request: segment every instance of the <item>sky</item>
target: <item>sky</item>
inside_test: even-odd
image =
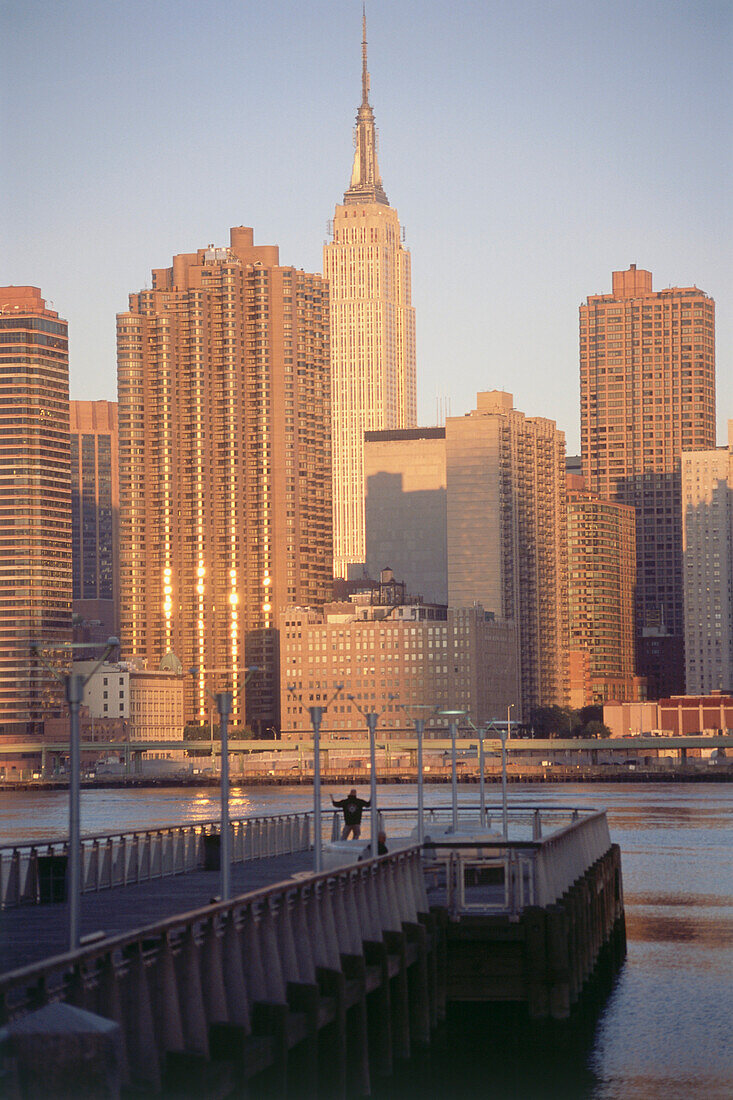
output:
[[[379,165],[389,201],[398,211],[411,253],[417,333],[418,419],[423,426],[437,423],[440,408],[460,416],[474,407],[477,390],[506,389],[525,414],[551,417],[566,434],[568,454],[579,451],[578,305],[590,294],[611,292],[611,273],[634,263],[653,272],[654,288],[697,285],[716,300],[718,443],[726,443],[726,420],[733,417],[733,238],[731,212],[733,141],[733,3],[714,0],[514,0],[367,0],[371,100],[379,132]],[[256,244],[279,244],[281,262],[320,272],[327,226],[350,178],[354,115],[360,99],[361,3],[357,0],[124,0],[0,0],[0,285],[35,285],[69,323],[72,398],[116,400],[115,314],[127,308],[127,295],[149,284],[151,269],[170,265],[173,254],[227,242],[230,225],[252,225]]]

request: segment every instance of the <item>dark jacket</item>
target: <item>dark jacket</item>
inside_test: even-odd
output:
[[[341,800],[337,801],[332,798],[333,805],[343,810],[344,822],[346,826],[359,825],[361,822],[363,809],[370,806],[370,800],[364,800],[354,796],[348,796]]]

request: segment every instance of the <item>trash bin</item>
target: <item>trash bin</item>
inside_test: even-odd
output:
[[[221,862],[221,855],[220,851],[221,839],[219,834],[212,833],[204,835],[204,870],[209,871],[216,871],[220,870]]]
[[[39,903],[65,902],[67,898],[67,870],[68,858],[66,854],[39,856],[37,861],[38,873]]]

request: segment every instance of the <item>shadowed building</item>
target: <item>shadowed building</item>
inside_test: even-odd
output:
[[[377,576],[386,563],[403,579],[410,592],[419,594],[427,603],[447,603],[446,455],[445,450],[445,429],[436,427],[365,433],[364,459],[365,465],[366,568],[369,576]]]
[[[60,714],[65,706],[62,687],[31,653],[30,641],[39,641],[48,660],[62,668],[69,653],[56,648],[70,644],[72,620],[71,589],[71,499],[70,490],[68,324],[47,306],[37,287],[0,287],[0,731],[13,734],[42,733],[44,718]]]
[[[208,688],[234,679],[233,725],[244,725],[243,675],[246,665],[260,668],[247,687],[246,720],[259,732],[277,724],[279,699],[277,628],[279,609],[295,601],[316,606],[330,596],[332,569],[328,288],[323,277],[280,265],[276,246],[254,246],[251,228],[232,228],[230,246],[175,256],[171,267],[153,271],[152,288],[130,295],[130,310],[118,316],[119,421],[120,425],[121,636],[125,656],[144,656],[152,669],[171,651],[197,676],[187,681],[186,720],[205,721],[209,712]],[[217,670],[208,680],[203,670]]]
[[[522,711],[513,717],[528,720],[532,706],[566,705],[569,692],[564,437],[553,421],[515,411],[511,394],[494,391],[477,394],[477,408],[465,417],[449,417],[444,428],[370,432],[366,437],[368,566],[372,572],[385,562],[409,580],[410,588],[435,601],[445,591],[450,609],[466,609],[479,604],[500,623],[512,625],[521,690],[517,699]]]
[[[362,74],[362,101],[357,113],[353,170],[343,204],[336,207],[332,241],[324,247],[324,273],[330,284],[331,312],[334,575],[346,578],[352,565],[360,572],[365,561],[364,480],[364,431],[413,427],[416,420],[415,320],[411,300],[410,254],[404,247],[397,212],[389,206],[379,173],[374,115],[369,99],[365,26],[364,22]]]
[[[709,450],[715,446],[715,302],[697,287],[671,288],[653,293],[651,273],[631,266],[629,270],[613,272],[613,293],[591,296],[580,307],[581,438],[583,472],[589,492],[634,507],[637,518],[637,576],[636,603],[637,671],[648,679],[649,696],[675,693],[684,689],[683,635],[682,522],[680,487],[680,456],[684,451]]]
[[[101,401],[70,401],[73,604],[73,612],[80,617],[85,640],[104,640],[119,633],[118,592],[119,557],[118,551],[119,493],[117,403]]]

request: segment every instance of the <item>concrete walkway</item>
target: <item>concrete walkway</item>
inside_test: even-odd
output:
[[[81,902],[81,936],[102,930],[109,937],[205,906],[219,893],[219,871],[196,871],[189,873],[82,895]],[[68,906],[64,903],[28,905],[0,912],[0,974],[66,951],[68,947]],[[313,852],[304,852],[233,864],[231,870],[232,897],[284,881],[298,871],[313,869]]]

